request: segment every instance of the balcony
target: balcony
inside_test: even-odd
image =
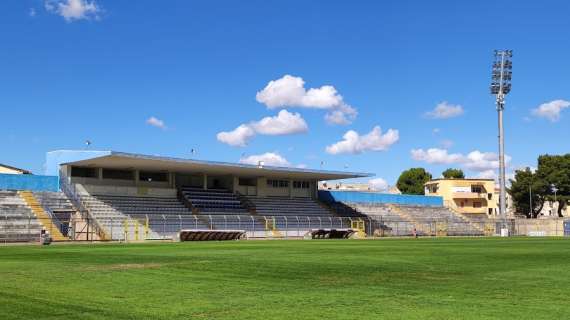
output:
[[[454,199],[487,199],[487,193],[464,192],[454,192],[456,193],[452,193],[453,200]]]

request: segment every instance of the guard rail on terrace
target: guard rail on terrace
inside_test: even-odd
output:
[[[73,205],[78,211],[86,224],[87,228],[91,227],[92,232],[94,232],[100,239],[105,240],[110,240],[112,239],[107,239],[107,235],[105,234],[104,230],[100,225],[97,220],[93,219],[90,214],[88,209],[84,204],[74,184],[70,184],[62,174],[60,176],[59,186],[61,190],[68,198]],[[89,236],[90,232],[86,235]]]
[[[355,225],[362,225],[368,237],[409,237],[414,235],[414,228],[420,237],[447,236],[498,236],[503,222],[493,219],[477,222],[477,228],[473,228],[473,223],[452,222],[444,220],[430,220],[413,222],[394,219],[385,219],[380,216],[358,217],[334,217],[296,216],[206,215],[143,215],[135,217],[110,218],[102,223],[118,230],[107,230],[107,234],[116,235],[112,240],[119,241],[167,240],[174,239],[179,230],[244,230],[249,238],[301,238],[314,229],[340,229],[355,228]],[[43,225],[51,225],[34,217],[23,219],[14,219],[14,213],[7,209],[0,208],[0,243],[39,241],[39,235]],[[562,236],[570,234],[565,234],[564,219],[510,219],[508,225],[513,236]],[[68,223],[69,227],[67,235],[71,241],[94,241],[93,237],[88,236],[85,226],[96,225],[92,218],[87,219],[72,217]],[[418,228],[418,223],[422,224],[422,228]],[[54,232],[48,229],[48,233]]]

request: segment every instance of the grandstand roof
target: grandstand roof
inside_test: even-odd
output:
[[[283,177],[285,175],[292,178],[303,179],[331,180],[353,178],[371,177],[374,174],[366,173],[362,173],[320,170],[270,166],[261,166],[245,164],[198,160],[168,157],[137,154],[111,151],[105,152],[96,151],[93,155],[95,156],[69,162],[61,163],[63,165],[86,166],[91,167],[100,167],[114,169],[132,169],[158,171],[182,172],[195,172],[220,175],[227,174],[233,174],[243,176]]]
[[[15,171],[21,174],[31,174],[31,172],[27,170],[19,168],[4,164],[0,163],[0,167],[2,167],[10,170]]]

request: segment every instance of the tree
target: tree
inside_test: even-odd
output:
[[[539,177],[537,173],[533,173],[529,168],[522,170],[516,170],[514,178],[510,180],[511,186],[508,191],[511,196],[516,212],[524,214],[528,218],[536,218],[543,208],[548,187],[547,183]],[[531,190],[532,192],[532,211],[530,206]]]
[[[544,193],[546,199],[553,202],[555,197],[553,187],[557,188],[556,196],[556,200],[558,203],[558,209],[557,213],[559,217],[563,217],[562,212],[567,203],[570,198],[570,154],[564,155],[541,155],[538,159],[538,169],[537,167],[536,175],[547,184]]]
[[[464,179],[465,177],[464,172],[460,169],[449,168],[442,172],[443,177],[447,179]]]
[[[412,168],[402,172],[397,182],[397,186],[400,191],[404,194],[424,195],[424,184],[432,179],[432,175],[423,168]]]

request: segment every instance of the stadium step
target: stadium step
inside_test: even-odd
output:
[[[43,208],[35,197],[32,192],[28,191],[19,191],[20,196],[26,203],[30,207],[32,211],[39,221],[50,234],[54,241],[64,241],[68,240],[60,231],[57,225],[54,223],[49,215]]]
[[[421,232],[425,235],[429,235],[428,236],[432,235],[432,231],[430,227],[424,224],[419,222],[406,212],[399,207],[393,204],[387,204],[390,209],[390,210],[398,214],[401,218],[414,224],[414,226],[418,232],[418,233]]]

